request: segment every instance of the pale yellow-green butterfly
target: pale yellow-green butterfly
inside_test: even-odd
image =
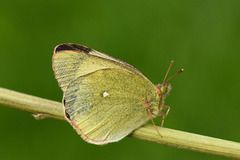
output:
[[[166,96],[171,90],[171,86],[164,80],[163,84],[155,85],[150,82],[141,72],[131,65],[123,61],[110,56],[106,54],[87,47],[82,45],[69,43],[67,44],[61,44],[56,47],[52,59],[55,76],[64,94],[63,99],[65,117],[81,136],[87,142],[100,145],[111,142],[115,142],[120,140],[145,123],[149,120],[156,116],[163,115],[163,121],[166,116],[170,108],[168,106],[164,106],[164,100]],[[164,108],[168,109],[166,113],[162,112]],[[177,73],[183,72],[182,70]],[[169,68],[170,69],[172,62]]]

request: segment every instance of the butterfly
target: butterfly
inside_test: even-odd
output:
[[[118,141],[128,135],[134,130],[141,126],[151,119],[154,124],[153,118],[162,115],[163,117],[162,124],[169,111],[170,107],[164,105],[165,98],[169,93],[171,89],[171,85],[167,81],[172,78],[172,77],[165,81],[167,74],[165,76],[163,84],[155,85],[135,67],[119,59],[98,51],[79,44],[68,43],[66,44],[61,44],[56,47],[52,58],[52,65],[57,81],[63,92],[63,101],[65,118],[85,141],[95,144],[100,145]],[[162,110],[166,108],[167,110],[166,115]],[[168,73],[172,65],[172,61],[167,72]],[[181,69],[176,75],[183,71]]]

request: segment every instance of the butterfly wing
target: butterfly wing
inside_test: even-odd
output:
[[[149,100],[150,102],[150,108],[159,105],[159,97],[156,91],[156,87],[151,83],[150,83],[140,76],[126,70],[119,69],[105,68],[80,76],[70,82],[66,89],[64,96],[65,113],[66,117],[83,139],[90,143],[99,144],[104,144],[117,141],[121,139],[148,121],[150,117],[144,101]]]
[[[115,58],[103,53],[78,44],[61,44],[55,48],[54,54],[52,59],[55,76],[60,86],[64,93],[64,105],[65,115],[68,120],[82,137],[88,142],[96,144],[105,144],[105,143],[117,141],[129,134],[129,133],[143,124],[150,118],[144,102],[146,100],[150,100],[150,108],[155,105],[155,108],[159,106],[159,97],[156,93],[156,87],[138,70],[129,64],[121,60]]]
[[[69,43],[70,44],[63,44],[59,45],[55,48],[53,58],[52,57],[53,64],[53,68],[55,75],[56,78],[63,92],[67,89],[66,88],[71,81],[77,77],[93,72],[100,69],[109,68],[116,68],[133,72],[144,78],[151,83],[142,73],[135,68],[129,64],[121,60],[112,57],[106,54],[87,47],[82,45]]]

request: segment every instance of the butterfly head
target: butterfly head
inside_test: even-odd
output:
[[[164,100],[167,95],[168,95],[171,90],[171,84],[166,82],[168,82],[168,81],[177,75],[184,71],[184,69],[182,69],[174,75],[167,79],[166,79],[170,69],[172,67],[173,61],[171,61],[171,62],[168,69],[162,84],[159,84],[155,87],[157,87],[157,92],[160,98],[160,112],[161,110],[161,109],[164,104]]]
[[[164,96],[164,97],[168,95],[171,90],[171,84],[169,83],[164,83],[162,84],[158,84],[157,86],[158,90],[157,93],[162,96]]]

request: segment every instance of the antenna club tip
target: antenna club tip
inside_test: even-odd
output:
[[[182,72],[185,70],[183,69],[179,70]]]

